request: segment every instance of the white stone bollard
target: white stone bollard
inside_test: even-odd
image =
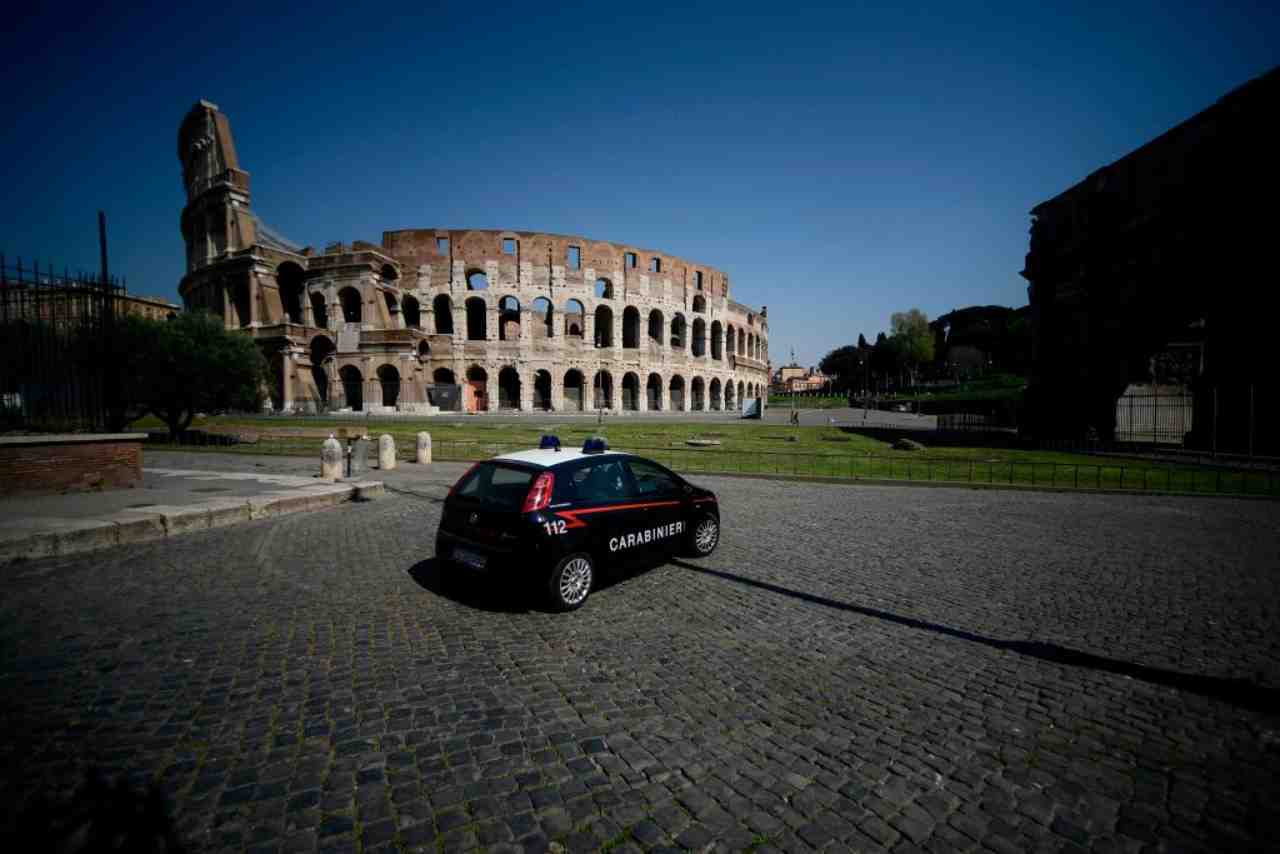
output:
[[[389,434],[383,434],[379,440],[378,458],[380,470],[387,471],[396,468],[396,452],[394,440]]]
[[[332,433],[329,438],[322,443],[321,479],[332,481],[338,481],[343,476],[343,451],[341,445]]]
[[[417,433],[417,464],[430,464],[432,461],[432,440],[429,432],[424,431]]]

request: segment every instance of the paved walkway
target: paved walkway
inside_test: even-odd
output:
[[[1099,852],[1264,850],[1280,837],[1280,533],[1274,504],[1226,499],[928,490],[694,477],[719,492],[725,520],[722,546],[707,560],[674,562],[604,585],[574,614],[548,614],[519,586],[450,587],[431,555],[443,492],[466,464],[404,465],[383,475],[391,494],[380,500],[8,568],[0,596],[0,817],[24,814],[53,849],[66,798],[91,770],[165,794],[176,832],[193,850],[423,852],[641,850]],[[309,476],[315,461],[235,456],[237,463],[272,474]],[[147,456],[150,463],[185,468],[182,454]]]
[[[323,482],[298,470],[292,473],[270,472],[249,463],[230,464],[222,459],[187,460],[191,466],[175,467],[165,463],[165,454],[153,454],[148,448],[142,482],[133,488],[55,495],[17,496],[0,499],[0,562],[68,554],[153,539],[307,509],[317,509],[359,497],[373,497],[381,493],[381,485],[370,481]]]

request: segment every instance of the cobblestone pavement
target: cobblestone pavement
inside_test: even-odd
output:
[[[529,610],[518,591],[446,590],[430,556],[439,503],[412,494],[70,558],[10,566],[0,600],[0,677],[6,825],[77,788],[87,768],[165,793],[177,831],[195,850],[308,851],[640,849],[1100,851],[1265,849],[1280,832],[1280,640],[1277,631],[1280,541],[1276,503],[819,485],[707,477],[699,480],[720,491],[726,524],[721,549],[707,561],[667,564],[603,587],[574,615]]]

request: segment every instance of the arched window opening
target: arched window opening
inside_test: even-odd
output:
[[[390,264],[384,264],[381,269],[380,274],[382,281],[387,284],[395,285],[398,281],[399,275],[395,267]]]
[[[539,370],[535,373],[534,386],[534,408],[547,411],[552,410],[552,379],[550,373],[545,370]]]
[[[417,350],[419,359],[424,361],[430,357],[430,345],[428,341],[424,339],[419,342]]]
[[[487,307],[485,302],[482,298],[474,297],[466,300],[465,304],[467,324],[467,340],[482,341],[487,339]]]
[[[613,347],[613,311],[607,306],[601,305],[596,308],[594,320],[594,328],[595,346],[599,348]]]
[[[649,313],[647,334],[651,343],[659,347],[663,345],[664,321],[662,313],[658,309],[654,309]]]
[[[685,382],[682,376],[676,375],[671,378],[669,385],[669,401],[671,410],[676,411],[685,411]]]
[[[719,321],[714,321],[711,326],[711,355],[713,360],[721,360],[723,357],[722,332],[722,327]]]
[[[692,311],[695,313],[705,313],[706,309],[706,301],[704,297],[700,295],[695,295],[692,304]]]
[[[440,334],[447,334],[452,335],[454,331],[453,324],[453,313],[451,300],[448,295],[441,294],[435,297],[432,304],[433,310],[435,333]]]
[[[247,281],[240,279],[231,287],[232,303],[233,310],[236,315],[236,325],[243,327],[249,325],[251,316],[250,303],[250,289]]]
[[[610,300],[614,298],[614,291],[612,283],[608,278],[598,278],[595,283],[594,290],[595,296],[600,299],[608,299]]]
[[[691,383],[691,409],[694,411],[703,411],[705,408],[705,385],[704,380],[700,377],[694,377]]]
[[[639,311],[633,306],[628,306],[624,309],[623,320],[623,338],[622,345],[624,349],[636,349],[639,345]]]
[[[278,412],[284,408],[284,374],[285,370],[283,354],[278,352],[270,358],[268,365],[268,374],[270,378],[269,389],[268,388],[271,408]]]
[[[421,329],[421,323],[420,308],[418,300],[412,296],[406,296],[403,301],[403,312],[405,327],[416,329]]]
[[[499,409],[511,410],[520,408],[521,382],[518,372],[512,367],[508,366],[501,370],[498,377]]]
[[[520,327],[521,321],[519,300],[514,296],[506,295],[499,302],[499,338],[504,341],[520,339]]]
[[[344,388],[345,406],[353,411],[361,411],[363,407],[363,380],[362,375],[358,368],[349,365],[342,368],[339,373],[340,379]]]
[[[532,304],[533,327],[535,338],[551,338],[554,334],[553,326],[554,318],[554,309],[552,304],[546,297],[537,297]]]
[[[736,352],[735,333],[734,326],[726,324],[726,328],[725,343],[727,354],[732,357]]]
[[[456,384],[456,379],[453,371],[447,368],[437,368],[433,374],[433,383],[440,384],[451,385]]]
[[[564,305],[564,334],[569,337],[583,337],[585,308],[580,300],[570,299]]]
[[[638,411],[639,391],[639,379],[635,373],[628,372],[624,376],[622,384],[622,409],[626,411]]]
[[[304,315],[303,284],[304,272],[300,266],[291,262],[286,262],[278,266],[276,275],[278,288],[286,320],[290,323],[301,325],[305,323]]]
[[[662,401],[663,383],[661,377],[656,373],[651,373],[648,378],[646,386],[647,398],[647,408],[651,411],[660,411],[662,408]]]
[[[745,391],[745,387],[743,382],[739,380],[737,388],[738,405],[740,409],[744,405]]]
[[[701,318],[696,318],[693,323],[691,347],[692,356],[699,357],[705,356],[706,352],[705,340],[706,334],[706,322]]]
[[[327,361],[336,349],[332,340],[325,335],[316,335],[309,344],[312,379],[316,388],[318,408],[322,410],[327,409],[329,398],[329,371]]]
[[[585,381],[582,373],[576,369],[571,369],[565,373],[563,380],[563,407],[568,410],[575,411],[580,411],[584,409],[584,389]]]
[[[489,286],[487,275],[480,271],[471,271],[466,275],[467,285],[467,289],[471,291],[487,290]]]
[[[389,328],[401,328],[400,308],[399,303],[394,294],[389,291],[384,291],[383,296],[387,311],[389,322]]]
[[[359,292],[353,287],[344,287],[338,294],[344,321],[348,323],[362,323],[362,301]]]
[[[721,408],[721,381],[717,378],[713,378],[710,384],[709,393],[710,391],[710,409],[713,411],[719,411]]]
[[[483,368],[477,365],[473,365],[467,370],[465,391],[466,407],[467,411],[488,411],[487,373]]]
[[[316,328],[329,328],[327,306],[323,294],[319,292],[312,292],[310,296],[310,300],[312,312],[313,324]]]
[[[731,411],[735,409],[735,398],[734,384],[732,380],[725,382],[724,389],[724,410]]]
[[[386,407],[395,407],[398,401],[400,386],[400,375],[396,367],[385,363],[376,371],[382,392],[382,405]]]
[[[671,323],[671,331],[670,346],[674,349],[679,350],[683,350],[687,347],[686,336],[686,321],[682,314],[678,313],[673,316]]]
[[[594,377],[593,384],[594,408],[599,409],[613,409],[613,383],[611,375],[608,371],[598,371]]]

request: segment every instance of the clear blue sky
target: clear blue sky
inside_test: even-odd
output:
[[[1280,4],[976,4],[915,8],[913,4],[686,3],[417,5],[400,14],[387,5],[315,4],[295,12],[254,4],[161,4],[144,11],[18,6],[12,31],[1,37],[6,124],[0,151],[7,202],[0,216],[0,251],[90,269],[97,267],[95,210],[108,211],[112,268],[128,276],[131,291],[174,297],[183,269],[177,123],[196,99],[214,100],[231,118],[242,164],[252,174],[254,207],[265,220],[298,243],[380,239],[383,230],[413,227],[506,228],[581,234],[657,248],[727,270],[737,300],[770,307],[772,360],[814,363],[829,349],[884,329],[892,311],[918,306],[932,317],[962,305],[1026,303],[1022,268],[1031,208],[1280,62]]]

